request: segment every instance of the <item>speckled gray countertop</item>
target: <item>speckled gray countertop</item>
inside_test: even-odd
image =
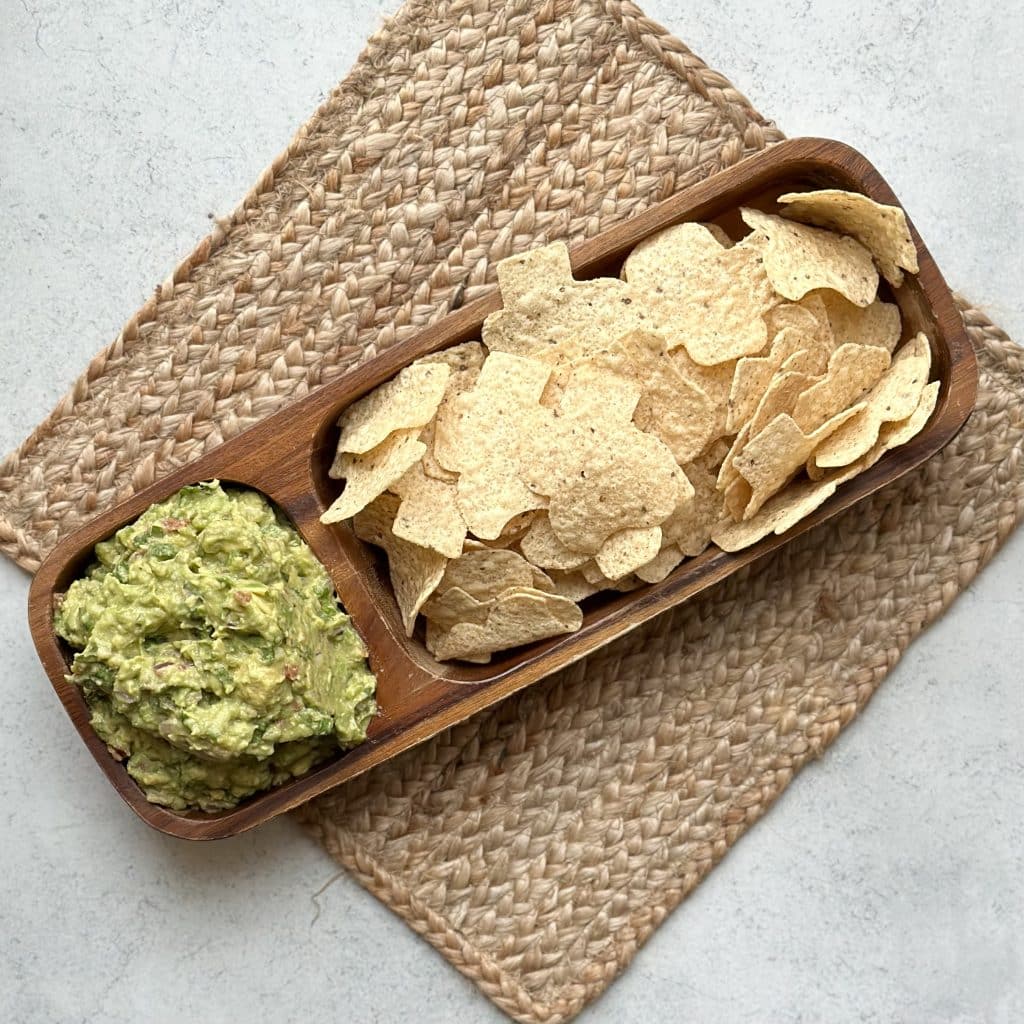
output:
[[[621,979],[579,1020],[588,1022],[891,1021],[1011,1022],[1024,1019],[1024,742],[1024,570],[1024,535],[1018,535],[937,626],[915,644],[855,726],[799,777],[772,811],[658,932]],[[393,4],[206,0],[84,3],[3,0],[0,4],[0,309],[0,448],[10,449],[47,413],[83,366],[207,228],[207,215],[228,210],[356,56],[364,39]],[[93,765],[49,690],[25,628],[26,576],[0,563],[3,740],[0,749],[0,1019],[12,1022],[127,1021],[496,1021],[504,1018],[428,946],[352,882],[287,820],[215,845],[187,845],[150,832],[125,809]],[[645,9],[726,74],[789,133],[835,136],[865,151],[903,198],[949,281],[1024,340],[1021,294],[1024,175],[1024,17],[1018,4],[931,2],[708,2],[695,6],[648,0]]]

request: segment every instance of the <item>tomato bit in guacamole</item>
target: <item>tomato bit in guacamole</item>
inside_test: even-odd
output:
[[[295,530],[256,491],[228,488],[214,482],[186,487],[95,548],[96,562],[70,587],[56,614],[55,629],[76,650],[69,679],[79,685],[92,711],[92,725],[152,801],[176,809],[225,810],[254,793],[301,774],[339,749],[362,742],[375,709],[375,680],[366,663],[364,647],[338,604],[328,575]]]

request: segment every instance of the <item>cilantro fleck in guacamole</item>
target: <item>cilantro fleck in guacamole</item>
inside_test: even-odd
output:
[[[294,529],[255,491],[224,487],[214,482],[186,487],[95,548],[96,562],[69,589],[56,613],[55,630],[76,650],[69,679],[79,685],[92,711],[92,725],[152,801],[177,809],[222,810],[261,790],[301,774],[339,749],[362,742],[375,709],[375,681],[366,664],[364,647],[338,604],[327,573]]]

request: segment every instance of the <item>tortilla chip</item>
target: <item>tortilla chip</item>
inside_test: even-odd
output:
[[[636,576],[646,583],[657,583],[663,580],[682,562],[684,555],[677,545],[669,544],[661,549],[650,561],[635,570]]]
[[[876,299],[866,307],[856,306],[837,293],[826,289],[819,292],[810,293],[805,299],[815,295],[826,311],[831,331],[838,344],[877,345],[892,354],[900,340],[902,327],[899,306]]]
[[[610,587],[614,581],[610,580],[600,569],[597,565],[595,561],[590,561],[581,566],[579,571],[587,582],[599,589],[606,589]]]
[[[437,658],[436,650],[443,645],[448,634],[448,630],[432,620],[427,618],[425,632],[425,646]],[[488,664],[491,660],[491,653],[467,653],[459,656],[459,660],[476,664]]]
[[[553,587],[552,592],[560,596],[575,602],[579,602],[598,592],[598,587],[588,581],[582,572],[578,570],[564,572],[552,571],[551,576]]]
[[[826,308],[821,298],[822,294],[832,294],[828,289],[818,292],[810,292],[795,303],[798,307],[811,313],[818,323],[821,338],[830,342],[834,349],[835,344],[830,327]]]
[[[616,580],[610,579],[601,572],[594,561],[587,563],[578,570],[585,580],[595,587],[595,592],[606,590],[614,590],[620,592],[628,592],[644,584],[635,574],[628,574]]]
[[[754,415],[760,402],[783,363],[795,356],[807,355],[809,346],[815,346],[815,341],[793,328],[785,328],[773,339],[768,355],[764,356],[747,357],[738,361],[733,379],[728,402],[727,429],[730,433],[737,433]],[[815,359],[808,357],[800,362],[799,367],[809,367],[802,372],[814,373]]]
[[[505,525],[515,516],[523,512],[544,507],[546,501],[526,486],[520,478],[522,435],[531,433],[531,423],[544,412],[538,402],[551,370],[539,362],[502,353],[491,353],[486,360],[474,388],[458,396],[454,402],[456,422],[446,443],[452,456],[446,467],[458,471],[457,503],[470,531],[481,539],[497,539]]]
[[[529,510],[515,516],[507,522],[497,538],[481,542],[491,547],[511,547],[522,538],[529,529],[534,519],[545,514],[543,510]]]
[[[646,585],[645,582],[634,574],[630,574],[609,584],[609,588],[620,593],[627,593]]]
[[[673,227],[645,241],[628,257],[624,266],[625,279],[640,295],[656,327],[663,330],[670,348],[681,344],[695,363],[709,367],[760,352],[769,341],[763,316],[778,301],[768,281],[759,253],[747,247],[724,248],[702,225],[686,224]]]
[[[449,561],[437,591],[442,595],[452,588],[459,588],[477,601],[487,601],[514,587],[534,587],[534,567],[519,553],[505,549],[483,548],[465,551],[459,558]]]
[[[715,472],[705,459],[685,464],[683,468],[694,489],[694,495],[690,500],[681,502],[673,512],[662,524],[663,544],[675,545],[684,556],[693,557],[703,552],[708,545],[713,527],[725,516],[725,494],[717,489]],[[636,574],[644,579],[648,578],[638,569]],[[750,499],[748,495],[742,506]]]
[[[462,551],[467,531],[466,524],[458,508],[456,487],[454,483],[438,480],[426,475],[422,463],[416,463],[391,487],[402,499],[392,527],[395,536],[423,547],[428,547],[449,558],[458,558]]]
[[[749,423],[749,436],[754,437],[773,419],[781,413],[792,413],[794,407],[802,395],[812,386],[818,378],[796,371],[782,370],[774,376]]]
[[[387,555],[391,584],[407,636],[412,636],[418,612],[437,587],[444,574],[446,559],[435,551],[415,545],[394,536],[392,525],[400,500],[391,494],[383,494],[353,517],[353,529],[357,537],[384,549]]]
[[[610,464],[624,461],[629,453],[620,444],[630,445],[629,452],[635,447],[633,435],[628,432],[625,424],[609,422],[596,423],[592,420],[563,416],[554,416],[523,440],[521,467],[522,479],[533,492],[547,497],[548,517],[550,522],[550,499],[576,480],[584,480],[595,471],[604,472]],[[671,454],[655,438],[650,438],[660,453],[670,458]],[[634,429],[633,434],[645,439],[649,436]]]
[[[776,292],[789,300],[799,300],[810,291],[821,288],[829,288],[839,292],[856,305],[865,306],[872,302],[877,292],[878,275],[868,250],[854,239],[811,227],[748,208],[741,208],[741,216],[754,232],[735,247],[750,246],[754,249],[763,249],[764,270]]]
[[[520,473],[531,491],[548,496],[548,516],[551,527],[566,548],[590,554],[595,553],[613,532],[630,527],[643,528],[656,525],[672,511],[681,488],[690,489],[667,447],[656,438],[637,429],[630,418],[639,390],[612,373],[588,362],[574,371],[559,410],[542,410],[547,416],[531,420],[522,442]]]
[[[415,361],[414,365],[424,365],[442,364],[448,366],[452,376],[462,373],[478,372],[482,367],[487,355],[487,351],[479,341],[468,341],[436,351],[421,357]]]
[[[647,283],[685,276],[691,271],[694,264],[713,257],[732,244],[728,241],[723,242],[721,228],[717,232],[709,225],[689,222],[670,226],[644,239],[633,248],[623,266],[623,280]]]
[[[770,339],[775,339],[777,335],[788,328],[794,331],[805,339],[812,339],[810,344],[805,343],[804,347],[823,354],[822,371],[827,363],[827,358],[835,347],[835,343],[825,309],[818,294],[833,294],[830,292],[810,292],[798,302],[784,302],[772,309],[765,317]]]
[[[460,622],[470,622],[481,624],[485,622],[493,599],[478,600],[459,587],[450,587],[441,593],[436,592],[423,604],[421,611],[426,619],[445,630]]]
[[[626,385],[637,389],[640,394],[632,412],[634,422],[638,428],[657,437],[669,448],[677,462],[686,462],[698,456],[710,442],[723,434],[725,427],[722,411],[705,392],[681,373],[667,352],[663,337],[651,332],[635,332],[613,342],[607,351],[591,357],[594,365],[613,372]]]
[[[571,549],[596,553],[612,534],[627,528],[640,529],[659,525],[673,510],[686,492],[693,493],[690,485],[665,446],[649,435],[634,431],[633,435],[622,433],[608,435],[607,446],[618,452],[619,457],[597,464],[581,461],[576,471],[565,474],[566,482],[552,493],[548,513],[552,529],[562,542]]]
[[[341,432],[338,444],[338,457],[329,474],[333,477],[343,476],[341,456],[345,453],[364,454],[378,447],[393,433],[422,427],[432,418],[442,398],[450,373],[449,368],[442,364],[429,365],[417,362],[401,370],[395,377],[376,388],[344,410],[338,422]]]
[[[435,454],[436,432],[437,421],[435,416],[419,431],[418,438],[425,446],[425,450],[421,462],[424,472],[428,477],[450,483],[454,483],[458,478],[458,474],[446,469],[438,462]]]
[[[623,342],[643,376],[643,393],[634,413],[634,421],[640,429],[657,437],[666,445],[678,463],[688,462],[700,455],[708,445],[726,433],[724,407],[713,400],[694,379],[679,371],[678,364],[669,359],[662,340],[651,334],[637,335]]]
[[[642,386],[634,374],[627,369],[625,359],[613,360],[611,352],[603,352],[596,356],[582,361],[573,369],[559,404],[559,414],[577,421],[592,422],[606,419],[622,424],[628,423],[633,416],[642,395]],[[613,347],[623,351],[617,342]],[[549,417],[544,423],[552,422]]]
[[[798,221],[834,230],[853,237],[870,251],[887,281],[896,288],[903,282],[903,268],[915,274],[919,271],[917,252],[904,211],[898,207],[879,204],[863,194],[829,189],[818,191],[786,194],[779,197],[783,215]]]
[[[568,249],[564,242],[556,241],[533,249],[523,253],[507,257],[499,261],[496,267],[499,289],[504,305],[509,307],[529,293],[546,284],[567,282],[574,279]]]
[[[729,450],[719,468],[717,479],[717,486],[718,490],[724,491],[738,474],[734,465],[736,455],[742,450],[750,436],[749,422],[743,426],[735,437]]]
[[[736,474],[723,491],[723,508],[731,519],[742,520],[747,508],[751,503],[753,498],[753,491],[751,486],[743,476]]]
[[[750,519],[768,499],[782,488],[821,442],[859,412],[862,406],[855,406],[839,413],[811,433],[805,433],[790,415],[783,413],[774,418],[766,427],[749,441],[734,459],[735,468],[751,487],[751,495],[743,513],[743,519]]]
[[[417,437],[418,430],[401,430],[390,434],[384,442],[365,454],[343,453],[338,461],[339,474],[346,481],[342,493],[320,517],[324,524],[335,523],[352,517],[390,487],[421,459],[426,447]]]
[[[540,513],[533,519],[529,528],[519,541],[519,547],[525,557],[534,565],[544,569],[569,570],[577,568],[590,559],[590,555],[567,548],[559,539],[552,529],[547,515]]]
[[[701,456],[688,465],[698,465],[702,467],[709,473],[716,476],[731,447],[731,438],[723,437],[712,443]],[[687,466],[683,466],[684,470],[688,472]]]
[[[878,439],[869,451],[842,469],[845,479],[855,476],[874,465],[886,452],[907,443],[923,430],[930,418],[937,403],[941,383],[937,381],[927,385],[923,390],[917,408],[910,416],[902,420],[880,424]],[[813,479],[821,479],[838,471],[834,468],[818,467],[812,454],[807,465],[808,475]]]
[[[532,584],[535,589],[549,593],[555,593],[554,583],[551,577],[541,569],[531,565],[531,568],[533,580]]]
[[[886,452],[907,443],[923,430],[936,407],[941,383],[937,381],[926,385],[922,392],[917,408],[910,416],[902,420],[883,423],[879,433],[879,442]]]
[[[905,420],[912,415],[920,403],[922,394],[928,382],[931,360],[931,351],[926,335],[920,334],[897,351],[889,368],[864,399],[862,412],[838,430],[814,452],[814,462],[818,468],[829,468],[849,465],[870,451],[877,441],[883,424]]]
[[[662,532],[659,526],[645,528],[627,528],[619,531],[608,538],[595,555],[595,562],[603,574],[610,579],[617,580],[635,571],[655,557],[661,549]]]
[[[712,366],[701,366],[692,360],[684,347],[680,346],[670,351],[670,358],[680,376],[706,394],[717,411],[720,420],[724,425],[731,386],[738,360],[731,360]],[[662,329],[663,334],[668,333]]]
[[[424,471],[428,476],[451,482],[457,481],[457,473],[444,464],[452,457],[446,445],[451,437],[454,401],[457,396],[475,385],[487,353],[480,342],[471,341],[448,348],[421,358],[417,363],[443,363],[449,367],[450,373],[443,396],[433,417],[421,430],[420,440],[428,446],[423,458]],[[437,425],[443,421],[444,425],[439,432]]]
[[[890,363],[890,357],[883,348],[871,345],[841,344],[830,357],[827,374],[805,389],[792,408],[793,419],[802,431],[809,433],[844,409],[861,400],[880,379]]]
[[[461,622],[440,633],[428,633],[428,649],[440,660],[487,654],[519,646],[564,633],[575,632],[582,624],[582,612],[576,604],[566,598],[525,587],[509,589],[492,602],[485,623]]]
[[[835,492],[837,485],[836,480],[829,479],[816,482],[805,482],[794,484],[770,500],[751,518],[745,521],[720,523],[712,533],[712,541],[725,552],[734,552],[750,546],[771,533],[782,534],[819,507]]]
[[[491,353],[507,353],[519,356],[539,356],[562,344],[575,345],[579,354],[584,355],[595,347],[600,348],[607,340],[649,325],[650,319],[633,290],[622,281],[604,278],[578,282],[572,278],[565,243],[557,242],[499,262],[498,272],[504,307],[488,316],[483,324],[482,339]]]

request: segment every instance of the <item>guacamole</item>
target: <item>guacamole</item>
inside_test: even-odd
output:
[[[338,604],[328,575],[298,534],[259,493],[212,483],[187,487],[146,511],[138,520],[95,548],[96,561],[68,590],[56,613],[55,630],[76,650],[69,679],[80,686],[91,709],[93,728],[117,756],[127,757],[127,768],[151,801],[175,808],[225,809],[256,792],[300,774],[339,749],[361,742],[375,710],[375,681],[366,664],[364,647]]]

